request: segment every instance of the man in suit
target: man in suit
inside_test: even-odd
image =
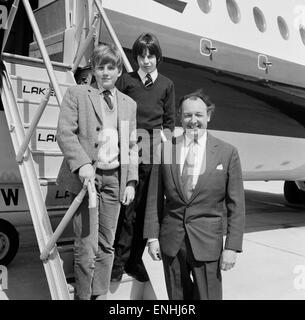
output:
[[[214,299],[222,299],[222,293],[221,270],[229,270],[236,264],[237,252],[242,252],[242,244],[245,216],[245,206],[241,167],[238,153],[235,147],[212,136],[206,129],[212,113],[215,107],[207,96],[200,91],[196,91],[181,98],[179,105],[184,133],[171,141],[166,141],[162,147],[162,163],[154,166],[151,176],[146,211],[144,230],[144,238],[148,238],[148,250],[154,260],[163,259],[166,284],[169,299],[174,300],[194,299],[199,300]],[[223,232],[224,226],[226,231],[226,240],[223,247]],[[224,208],[228,214],[224,218]]]
[[[136,103],[132,99],[115,88],[115,83],[122,70],[122,59],[117,49],[112,46],[101,45],[94,49],[91,59],[91,68],[96,81],[93,85],[81,85],[68,88],[63,100],[60,111],[57,134],[57,140],[64,157],[57,181],[67,190],[76,196],[85,183],[96,187],[98,199],[98,209],[95,214],[89,214],[88,205],[88,196],[84,199],[74,217],[73,224],[75,236],[74,267],[76,282],[76,292],[78,299],[86,300],[94,298],[99,299],[105,299],[108,291],[114,254],[113,244],[121,203],[128,205],[134,200],[135,186],[138,180],[138,151],[136,142]]]

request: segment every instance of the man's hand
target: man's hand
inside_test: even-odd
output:
[[[161,256],[160,251],[159,242],[156,238],[156,240],[150,241],[148,244],[148,252],[154,261],[158,261],[161,260]]]
[[[128,205],[134,200],[135,194],[135,182],[131,182],[133,181],[129,182],[128,182],[127,186],[126,186],[124,194],[123,201],[122,203],[127,206]]]
[[[90,180],[91,184],[91,186],[94,186],[95,184],[95,171],[92,165],[90,164],[86,164],[81,167],[80,166],[79,173],[79,177],[81,181],[84,185],[87,185],[89,180]]]
[[[225,271],[229,270],[233,268],[236,262],[237,256],[237,255],[236,251],[230,250],[223,250],[220,263],[221,269],[221,270]]]

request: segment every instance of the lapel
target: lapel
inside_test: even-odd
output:
[[[121,140],[122,128],[122,121],[127,120],[128,120],[128,109],[126,105],[126,101],[124,95],[118,90],[116,90],[117,106],[118,123],[117,124],[118,128],[119,144]],[[128,135],[129,137],[129,133],[128,131]]]
[[[212,170],[217,164],[217,160],[216,162],[218,152],[216,151],[219,149],[219,145],[217,139],[216,139],[208,133],[207,134],[206,155],[206,168],[205,172],[201,175],[199,175],[198,180],[193,193],[189,201],[190,202],[195,198],[202,189],[204,185],[204,184],[208,182],[208,177]]]
[[[88,94],[89,98],[91,101],[95,111],[99,118],[101,122],[102,124],[103,122],[103,117],[101,107],[101,96],[98,90],[97,84],[95,81],[88,89]],[[121,126],[122,122],[120,121],[128,119],[127,114],[128,116],[128,107],[124,108],[125,102],[125,98],[123,94],[118,90],[116,90],[117,111],[118,119],[118,125],[119,141],[121,138]]]
[[[95,111],[99,118],[101,122],[102,123],[103,123],[103,119],[101,107],[101,96],[98,90],[96,81],[90,86],[88,88],[88,94],[89,98],[91,101]]]
[[[184,187],[183,189],[182,183],[180,169],[181,164],[180,163],[182,145],[184,140],[183,135],[182,135],[178,137],[173,141],[175,142],[172,149],[172,159],[171,170],[174,183],[176,185],[177,191],[185,203],[187,202],[187,198],[184,192]]]

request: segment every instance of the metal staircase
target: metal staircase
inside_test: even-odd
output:
[[[26,129],[29,125],[35,114],[35,107],[37,110],[37,102],[31,93],[31,99],[28,98],[27,86],[38,88],[38,93],[42,91],[45,84],[46,71],[41,68],[41,61],[28,60],[26,61],[22,58],[3,55],[7,71],[3,75],[3,87],[1,96],[14,150],[17,155],[23,143],[26,133]],[[26,149],[25,153],[19,161],[19,168],[31,215],[40,251],[42,251],[46,245],[53,232],[45,203],[45,197],[46,191],[41,189],[41,185],[47,187],[54,182],[55,171],[59,166],[61,155],[58,150],[48,150],[44,149],[38,145],[39,139],[31,139],[31,145]],[[56,246],[50,258],[43,263],[52,298],[55,299],[70,299],[72,293],[68,286],[60,257]],[[46,114],[49,112],[49,116],[46,116],[45,121],[48,121],[48,129],[45,129],[43,117],[35,130],[36,134],[42,133],[46,130],[50,130],[54,132],[56,127],[56,114],[59,108],[51,103],[47,105]],[[57,71],[57,76],[67,76],[67,70]],[[71,78],[70,84],[74,83]],[[62,88],[66,88],[66,84]]]
[[[3,73],[3,85],[1,96],[8,127],[27,200],[40,252],[44,258],[43,263],[52,299],[68,300],[73,298],[73,287],[68,285],[59,252],[56,243],[55,235],[57,230],[53,233],[46,205],[48,196],[56,188],[55,181],[62,160],[62,156],[55,139],[55,135],[59,110],[63,95],[68,86],[75,84],[74,73],[94,35],[99,19],[102,18],[113,40],[123,55],[126,69],[131,72],[131,67],[99,1],[93,0],[93,6],[96,12],[91,27],[83,44],[79,46],[73,67],[56,62],[51,63],[38,26],[28,0],[22,0],[34,33],[35,37],[42,59],[31,58],[3,53],[2,58],[6,68]],[[15,0],[8,18],[8,27],[4,35],[2,51],[5,45],[19,5],[20,0]],[[69,219],[73,216],[69,211]]]
[[[2,102],[10,134],[30,212],[40,252],[44,250],[49,241],[53,237],[53,233],[47,209],[46,204],[48,196],[56,188],[55,181],[62,160],[62,156],[55,139],[55,135],[60,104],[64,93],[68,86],[75,84],[75,80],[70,66],[58,63],[51,63],[45,48],[43,41],[28,0],[23,0],[23,4],[26,10],[42,55],[43,60],[2,53],[2,58],[6,68],[3,73],[3,87],[1,93]],[[52,299],[61,300],[70,300],[73,296],[73,287],[68,285],[63,267],[63,262],[59,255],[58,248],[55,246],[43,263]],[[19,4],[19,0],[15,0],[8,21],[8,29],[5,33],[3,47],[7,38]],[[64,210],[55,206],[47,208],[55,210]]]
[[[60,235],[75,211],[75,206],[73,202],[57,229],[53,233],[49,217],[48,210],[60,211],[68,209],[66,199],[59,203],[50,201],[58,190],[55,181],[62,159],[62,155],[56,142],[55,136],[60,105],[64,94],[68,87],[75,84],[74,75],[87,49],[94,41],[95,34],[101,19],[105,25],[111,38],[122,54],[125,67],[128,72],[133,70],[101,5],[101,0],[92,0],[92,14],[91,25],[83,42],[79,44],[76,55],[72,66],[50,60],[43,39],[28,0],[22,0],[34,33],[37,47],[39,47],[41,59],[20,56],[3,53],[2,56],[6,69],[3,76],[3,85],[1,96],[9,131],[13,146],[28,204],[52,299],[68,300],[73,298],[73,287],[68,285],[64,268],[59,252],[61,247],[55,245]],[[8,19],[8,28],[4,35],[3,50],[20,1],[15,0]],[[84,188],[77,197],[79,202],[86,192]],[[68,252],[64,249],[60,252],[62,257]],[[143,286],[137,292],[143,296]],[[89,199],[95,199],[94,195],[89,192]],[[112,284],[111,292],[115,291]]]

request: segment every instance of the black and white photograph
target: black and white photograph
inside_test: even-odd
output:
[[[199,301],[279,301],[305,300],[305,0],[0,0],[0,305],[3,301],[104,300],[103,314],[107,319],[118,316],[143,318],[169,316],[198,318],[200,314]]]

